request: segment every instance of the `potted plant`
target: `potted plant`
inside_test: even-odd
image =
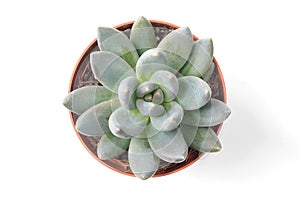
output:
[[[86,50],[78,62],[71,80],[69,93],[63,103],[71,112],[71,119],[77,133],[83,144],[96,159],[112,169],[128,175],[134,175],[141,179],[147,179],[153,176],[159,176],[169,174],[188,166],[200,158],[204,153],[221,151],[221,144],[217,136],[223,122],[230,114],[230,110],[224,102],[226,102],[226,95],[224,81],[219,67],[213,56],[213,44],[211,39],[199,39],[193,36],[188,26],[180,28],[171,24],[155,21],[149,21],[143,17],[139,17],[136,21],[120,25],[114,28],[104,27],[99,27],[97,39]]]

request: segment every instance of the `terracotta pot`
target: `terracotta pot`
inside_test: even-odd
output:
[[[72,75],[69,88],[69,92],[81,87],[88,85],[101,85],[98,81],[94,79],[90,66],[90,53],[94,51],[99,51],[96,38],[94,39],[85,50],[79,59],[76,65]],[[122,155],[117,159],[104,160],[100,160],[97,156],[96,149],[97,143],[101,137],[88,137],[80,134],[75,130],[75,125],[78,115],[74,114],[70,112],[71,121],[75,131],[80,140],[89,153],[97,160],[104,165],[111,169],[123,174],[133,176],[133,174],[130,169],[127,159],[127,154]],[[180,163],[171,163],[161,162],[161,166],[154,176],[155,177],[163,176],[169,174],[174,173],[185,168],[189,166],[201,158],[204,154],[191,149],[189,149],[188,157],[184,162]],[[215,70],[212,76],[208,82],[211,87],[212,91],[212,97],[221,100],[226,103],[226,92],[225,85],[222,73],[218,64],[214,57],[214,62],[216,66]],[[178,26],[168,23],[154,20],[150,20],[155,30],[157,35],[163,37],[172,30],[179,28]],[[128,34],[134,22],[132,21],[115,26],[115,28]],[[222,124],[212,127],[218,135],[221,129],[222,125]],[[193,36],[195,41],[199,39],[195,36]]]

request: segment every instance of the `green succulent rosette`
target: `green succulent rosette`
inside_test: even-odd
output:
[[[102,86],[86,86],[72,91],[64,100],[64,105],[72,112],[79,115],[76,125],[76,129],[80,134],[88,136],[102,136],[96,148],[98,157],[103,160],[114,158],[126,152],[128,153],[128,159],[130,167],[135,176],[141,179],[147,179],[154,175],[158,169],[161,160],[171,163],[179,163],[185,161],[189,148],[202,152],[216,152],[221,150],[221,144],[215,132],[211,127],[222,123],[230,114],[230,110],[224,102],[211,98],[212,92],[206,81],[210,78],[215,66],[213,62],[213,44],[211,39],[202,39],[194,41],[190,30],[187,26],[171,31],[158,45],[152,24],[145,17],[140,17],[134,22],[129,38],[123,33],[113,28],[99,27],[97,40],[100,51],[94,52],[90,56],[90,64],[95,78],[100,82]]]

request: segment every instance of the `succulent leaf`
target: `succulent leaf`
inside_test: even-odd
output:
[[[131,29],[130,38],[131,41],[137,50],[139,55],[141,55],[146,51],[149,49],[155,48],[157,45],[157,43],[154,30],[151,23],[144,17],[139,17],[134,23]]]
[[[157,171],[159,166],[160,160],[154,153],[149,144],[147,139],[145,138],[132,138],[129,146],[128,157],[130,167],[133,173],[139,178],[143,180],[147,179],[154,175],[156,171]]]
[[[179,88],[179,84],[176,76],[172,73],[168,71],[162,70],[158,70],[160,71],[157,71],[151,76],[150,81],[159,85],[160,89],[163,91],[164,95],[164,102],[170,102],[175,99],[178,93]]]
[[[93,52],[91,55],[91,67],[94,75],[97,80],[105,87],[111,91],[115,93],[117,93],[120,82],[127,77],[131,76],[135,76],[135,73],[128,63],[125,62],[122,58],[117,55],[113,53],[104,51],[99,51],[101,52]]]
[[[97,154],[100,159],[105,160],[106,160],[120,156],[122,154],[127,151],[128,147],[129,147],[130,139],[124,139],[117,137],[110,133],[106,133],[108,134],[103,135],[97,145]]]
[[[151,121],[152,124],[154,128],[160,131],[170,131],[176,129],[180,123],[181,123],[183,118],[184,112],[183,108],[176,102],[172,101],[174,102],[166,103],[163,104],[163,105],[166,111],[165,113],[159,116],[155,117],[150,117]]]
[[[151,93],[158,88],[158,85],[154,83],[146,81],[147,82],[144,82],[140,85],[138,87],[136,93],[137,97],[144,97],[146,95]]]
[[[108,122],[109,128],[112,133],[116,136],[125,139],[137,136],[143,131],[145,127],[148,122],[148,118],[143,116],[144,115],[138,115],[138,112],[134,113],[130,113],[130,111],[122,107],[114,111],[111,115]],[[140,122],[137,122],[136,118],[139,118]]]
[[[202,76],[202,79],[207,82],[208,82],[211,77],[212,76],[214,71],[216,67],[215,63],[213,61],[210,67],[206,73]]]
[[[194,140],[196,136],[198,129],[198,128],[199,127],[190,125],[182,123],[181,123],[179,127],[182,134],[184,138],[187,145],[190,146]]]
[[[179,91],[177,95],[177,99],[179,103],[183,108],[185,110],[194,110],[202,107],[203,106],[210,100],[212,92],[211,89],[207,83],[201,79],[197,77],[193,76],[185,76],[178,79],[179,85]]]
[[[157,156],[166,162],[175,163],[183,162],[186,158],[188,150],[188,147],[180,130],[181,129],[176,129],[171,131],[165,132],[159,132],[151,137],[148,138],[149,143],[152,149]]]
[[[161,49],[155,48],[156,49],[151,49],[145,52],[139,59],[136,66],[136,73],[137,77],[141,82],[148,81],[154,72],[161,70],[169,71],[170,72],[174,74],[177,74],[178,70],[176,70],[168,66],[168,61],[166,55]]]
[[[153,94],[152,98],[152,102],[156,104],[162,104],[164,100],[164,95],[161,89],[156,90]]]
[[[62,104],[72,112],[79,115],[93,106],[105,101],[109,100],[114,97],[116,95],[102,86],[84,86],[86,87],[79,88],[73,91],[67,95]]]
[[[182,74],[186,76],[190,75],[194,76],[201,77],[207,72],[211,65],[213,61],[213,43],[211,38],[205,38],[194,42],[193,48],[191,53],[190,56],[185,64],[180,71],[181,73]]]
[[[100,50],[104,51],[108,51],[116,54],[124,59],[130,66],[134,68],[139,57],[137,52],[134,46],[127,36],[125,34],[114,28],[104,27],[99,27],[98,30],[98,35],[97,39]]]
[[[165,113],[165,110],[163,106],[150,102],[145,101],[140,99],[139,98],[136,102],[136,105],[138,109],[143,115],[153,117],[159,116]]]
[[[131,120],[135,122],[135,124],[140,125],[138,126],[146,127],[148,124],[150,119],[149,117],[142,114],[140,112],[137,108],[136,110],[129,110],[128,113]]]
[[[159,43],[158,48],[163,50],[165,53],[168,59],[169,66],[173,68],[177,71],[179,71],[186,62],[188,59],[190,54],[193,47],[193,41],[192,34],[189,28],[187,27],[183,27],[175,30],[171,32]]]
[[[113,113],[114,110],[121,106],[117,98],[116,98],[109,100],[96,105],[92,107],[83,113],[79,116],[76,122],[76,127],[77,131],[83,135],[90,136],[101,136],[110,132],[108,125],[108,120],[109,116]]]
[[[221,150],[222,148],[221,144],[215,132],[210,128],[203,128],[199,127],[195,138],[190,147],[200,152],[217,152]]]
[[[223,102],[219,100],[215,99],[212,98],[205,106],[199,109],[195,110],[188,111],[184,110],[184,116],[182,121],[183,123],[195,126],[204,127],[208,127],[217,125],[221,123],[228,118],[231,113],[231,112],[228,106]]]
[[[150,94],[145,95],[143,99],[147,102],[152,102],[153,98],[153,96],[150,92]]]
[[[136,95],[135,94],[136,90],[139,85],[139,81],[134,77],[130,76],[122,80],[118,88],[118,94],[119,100],[123,107],[124,107],[129,110],[137,109],[136,108],[135,103],[136,99]]]

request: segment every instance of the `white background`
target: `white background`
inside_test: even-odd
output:
[[[231,0],[221,1],[208,0],[204,1],[168,1],[158,0],[144,1],[116,0],[100,1],[57,1],[12,0],[0,2],[0,70],[0,85],[1,89],[0,106],[1,131],[0,148],[0,199],[102,199],[106,198],[121,199],[195,199],[288,199],[299,199],[300,158],[299,103],[299,77],[300,15],[298,1],[285,0],[281,1],[235,1]],[[149,19],[163,20],[181,26],[189,26],[193,33],[200,38],[213,37],[215,49],[214,54],[223,72],[227,88],[228,103],[233,113],[225,123],[220,137],[223,145],[223,152],[212,155],[177,173],[163,177],[143,181],[110,170],[96,161],[83,147],[72,128],[68,112],[62,105],[62,100],[67,94],[70,77],[77,61],[83,51],[96,36],[96,27],[101,26],[114,26],[124,22],[135,20],[140,14]]]

